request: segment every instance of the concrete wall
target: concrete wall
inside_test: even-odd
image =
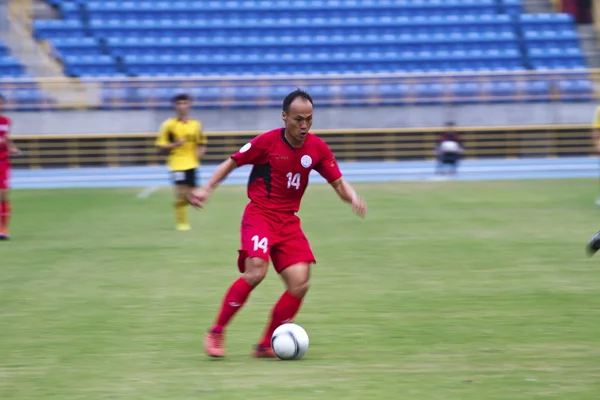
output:
[[[563,103],[559,104],[522,104],[443,106],[354,107],[316,108],[313,129],[393,128],[434,127],[442,126],[446,120],[452,119],[460,126],[492,126],[570,124],[590,124],[597,103]],[[14,122],[13,135],[113,133],[155,132],[163,120],[172,115],[168,110],[160,111],[69,111],[43,112],[20,112],[8,113]],[[239,130],[249,130],[264,131],[282,125],[280,110],[276,108],[264,109],[222,110],[196,110],[194,115],[203,120],[207,132]]]
[[[10,0],[0,0],[0,36],[8,32],[8,1]]]

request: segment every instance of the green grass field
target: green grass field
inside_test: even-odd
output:
[[[600,227],[597,208],[593,204],[597,183],[591,179],[554,181],[410,183],[358,185],[369,202],[370,214],[365,221],[355,217],[327,186],[313,185],[306,196],[301,216],[319,262],[313,273],[312,288],[296,321],[308,331],[312,343],[306,358],[297,362],[251,359],[249,350],[259,337],[271,307],[283,290],[273,270],[232,324],[228,333],[228,358],[210,361],[202,352],[202,335],[212,320],[225,289],[237,275],[238,224],[246,199],[243,187],[220,187],[205,211],[192,213],[193,232],[174,232],[168,188],[145,199],[135,198],[140,189],[14,191],[13,241],[0,243],[0,398],[4,400],[63,399],[198,399],[207,400],[266,399],[305,400],[438,399],[443,400],[596,399],[600,398],[600,258],[586,259],[583,249],[588,238]]]

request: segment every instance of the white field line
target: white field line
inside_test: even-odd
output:
[[[138,193],[137,198],[144,199],[148,198],[149,197],[158,190],[159,190],[160,187],[156,186],[151,186],[153,187],[148,187]]]

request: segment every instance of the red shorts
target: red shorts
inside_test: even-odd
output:
[[[9,188],[9,184],[11,165],[9,161],[7,160],[0,160],[0,190],[4,190]]]
[[[251,203],[246,207],[241,224],[241,249],[239,250],[238,267],[241,273],[245,272],[245,262],[247,258],[257,257],[267,261],[272,260],[275,270],[280,273],[289,266],[299,263],[317,263],[308,241],[301,228],[299,216],[292,214],[269,212]]]

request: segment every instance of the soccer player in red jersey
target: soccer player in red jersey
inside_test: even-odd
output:
[[[0,114],[0,236],[0,240],[9,240],[8,225],[11,209],[11,205],[9,201],[9,182],[11,166],[10,159],[10,155],[18,155],[20,151],[13,143],[9,137],[11,123],[10,119]],[[0,94],[0,113],[3,111],[3,107],[5,102],[4,98]]]
[[[225,295],[217,318],[205,337],[205,350],[210,357],[224,357],[224,335],[227,325],[247,300],[251,292],[266,276],[270,259],[285,283],[286,290],[274,307],[262,338],[255,348],[254,356],[260,358],[275,358],[270,342],[272,334],[277,327],[294,319],[308,290],[310,267],[316,261],[308,241],[301,228],[300,221],[296,214],[308,183],[310,173],[313,169],[320,173],[334,189],[343,201],[352,205],[353,211],[360,216],[365,216],[367,209],[365,202],[343,178],[333,154],[325,142],[309,132],[313,119],[313,100],[309,94],[301,90],[295,90],[284,99],[282,116],[286,127],[266,132],[256,137],[218,167],[208,183],[203,187],[189,192],[188,200],[195,207],[203,207],[214,189],[236,168],[245,165],[253,165],[247,188],[250,201],[245,210],[241,225],[241,247],[239,251],[238,266],[242,276],[233,283]]]

